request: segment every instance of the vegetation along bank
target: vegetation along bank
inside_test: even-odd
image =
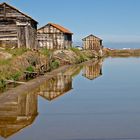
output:
[[[44,48],[39,50],[29,50],[24,48],[16,49],[5,49],[1,48],[0,51],[0,88],[1,92],[9,85],[15,81],[17,82],[15,83],[25,82],[36,77],[59,67],[65,65],[78,64],[85,61],[91,60],[91,59],[100,57],[98,53],[96,51],[92,50],[79,50],[76,48],[72,48],[65,50],[49,50]]]

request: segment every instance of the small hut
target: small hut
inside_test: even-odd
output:
[[[72,46],[72,35],[73,33],[67,29],[57,24],[52,23],[48,23],[48,24],[44,26],[39,29],[38,28],[37,34],[38,42],[38,46],[41,47],[49,49],[67,49]]]
[[[37,25],[37,21],[36,21],[29,16],[23,13],[17,9],[11,6],[6,3],[1,3],[0,6],[0,47],[4,47],[19,48],[23,47],[26,48],[36,48],[36,43]]]
[[[88,36],[82,39],[83,43],[83,49],[87,49],[94,50],[97,52],[98,52],[103,49],[101,48],[103,47],[102,44],[102,39],[99,38],[91,34],[91,35]]]

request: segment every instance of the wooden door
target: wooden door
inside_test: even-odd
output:
[[[25,48],[26,48],[26,39],[25,26],[17,26],[17,32],[18,44],[18,48],[22,48],[20,47]]]

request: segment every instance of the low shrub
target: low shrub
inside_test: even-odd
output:
[[[34,67],[32,66],[30,66],[26,68],[26,71],[33,72],[34,72]]]
[[[50,64],[51,69],[55,69],[59,67],[60,66],[60,62],[57,60],[53,60]]]
[[[79,55],[81,51],[77,48],[73,47],[71,47],[70,50],[74,52],[78,55]]]
[[[0,90],[2,90],[6,88],[6,83],[2,78],[0,81]]]
[[[52,53],[52,51],[47,49],[48,48],[42,48],[41,50],[40,48],[40,53],[48,57],[50,57]]]
[[[15,81],[19,80],[19,79],[21,75],[21,73],[19,72],[17,72],[11,75],[11,79]]]
[[[2,60],[1,58],[0,63],[0,65],[9,65],[11,59],[4,59]]]

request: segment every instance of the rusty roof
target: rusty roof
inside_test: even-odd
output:
[[[15,10],[23,15],[28,18],[29,18],[37,23],[39,23],[31,17],[26,14],[25,14],[19,10],[12,6],[4,2],[2,3],[0,3],[0,7],[1,6],[5,5]]]
[[[57,24],[53,23],[48,23],[48,24],[38,29],[39,30],[46,27],[46,26],[50,25],[56,28],[64,33],[73,34],[72,32],[65,28]]]
[[[102,39],[92,34],[91,34],[86,37],[82,39],[84,41],[86,38],[93,37],[97,38],[98,40],[102,40]]]

